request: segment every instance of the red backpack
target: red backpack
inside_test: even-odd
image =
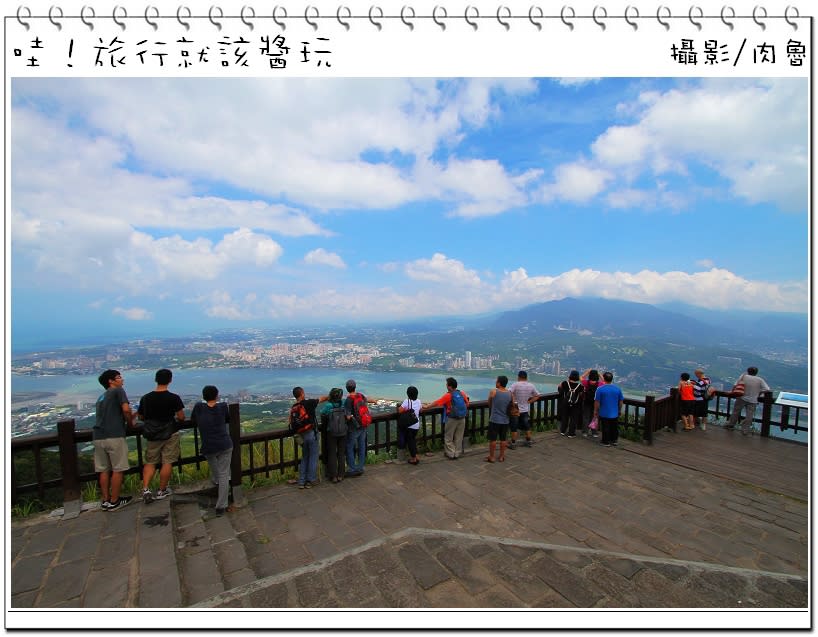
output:
[[[367,404],[366,397],[360,393],[356,393],[352,398],[353,402],[352,407],[353,417],[359,427],[367,427],[372,423],[372,418]]]
[[[291,407],[290,414],[290,429],[292,433],[297,434],[303,433],[313,428],[313,422],[302,402],[298,402]]]

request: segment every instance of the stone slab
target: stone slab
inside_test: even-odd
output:
[[[398,551],[399,557],[405,569],[411,573],[422,588],[427,590],[451,578],[450,573],[438,562],[421,547],[413,544],[410,544],[399,547]]]

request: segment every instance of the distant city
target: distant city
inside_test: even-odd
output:
[[[326,370],[358,369],[373,373],[400,372],[451,374],[461,377],[505,374],[512,378],[520,368],[529,371],[539,383],[553,386],[573,370],[597,369],[614,372],[616,382],[630,395],[662,395],[678,382],[680,372],[704,368],[718,390],[729,387],[748,365],[756,365],[773,389],[807,393],[808,387],[806,320],[762,316],[731,330],[645,305],[614,301],[567,299],[528,307],[480,322],[456,321],[383,326],[270,329],[255,328],[225,329],[189,337],[134,339],[127,342],[14,353],[12,363],[12,432],[17,435],[52,428],[58,419],[73,418],[89,426],[94,403],[73,399],[55,401],[59,392],[48,389],[49,383],[24,383],[20,377],[84,376],[83,384],[108,367],[147,374],[165,366],[178,371],[197,370],[220,383],[219,370],[235,370],[233,386],[242,387],[241,370],[323,369],[324,378],[333,383]],[[223,398],[256,405],[291,401],[286,391],[276,396],[257,388],[253,391],[239,389]],[[98,390],[83,386],[84,397]],[[183,398],[192,402],[199,398],[192,392]]]
[[[427,348],[406,356],[406,344],[388,343],[379,344],[344,342],[337,336],[309,339],[302,342],[277,342],[260,345],[258,334],[247,334],[250,340],[189,339],[139,339],[121,344],[77,349],[34,352],[18,357],[12,362],[12,373],[22,375],[41,376],[92,375],[113,367],[123,371],[148,370],[169,367],[178,373],[186,369],[280,369],[292,368],[369,369],[379,371],[409,370],[438,371],[449,373],[473,371],[494,371],[511,375],[520,369],[527,369],[531,374],[557,377],[566,372],[560,357],[572,357],[575,349],[567,344],[552,352],[544,352],[536,358],[515,357],[504,361],[498,353],[450,352]],[[93,416],[94,402],[82,401],[67,405],[58,405],[48,400],[51,396],[17,391],[12,390],[11,430],[15,436],[53,430],[57,421],[74,418],[78,423]],[[258,394],[239,390],[234,394],[224,394],[224,400],[262,404],[291,400],[288,394]],[[632,373],[617,378],[622,382],[637,380],[637,375]],[[598,361],[588,366],[606,370],[611,368]],[[183,396],[191,404],[198,396]],[[287,411],[281,408],[279,416],[284,417]]]

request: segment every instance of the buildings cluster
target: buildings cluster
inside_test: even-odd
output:
[[[278,343],[271,345],[261,345],[249,347],[230,347],[222,349],[218,352],[226,366],[235,365],[265,367],[353,367],[367,365],[375,358],[383,355],[379,347],[347,343],[311,341],[304,343]]]

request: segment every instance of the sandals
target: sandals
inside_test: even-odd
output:
[[[494,458],[491,456],[487,456],[485,459],[486,462],[493,463],[495,462]]]
[[[499,458],[498,456],[498,462],[503,462],[505,461],[505,457],[504,456],[500,456]]]

